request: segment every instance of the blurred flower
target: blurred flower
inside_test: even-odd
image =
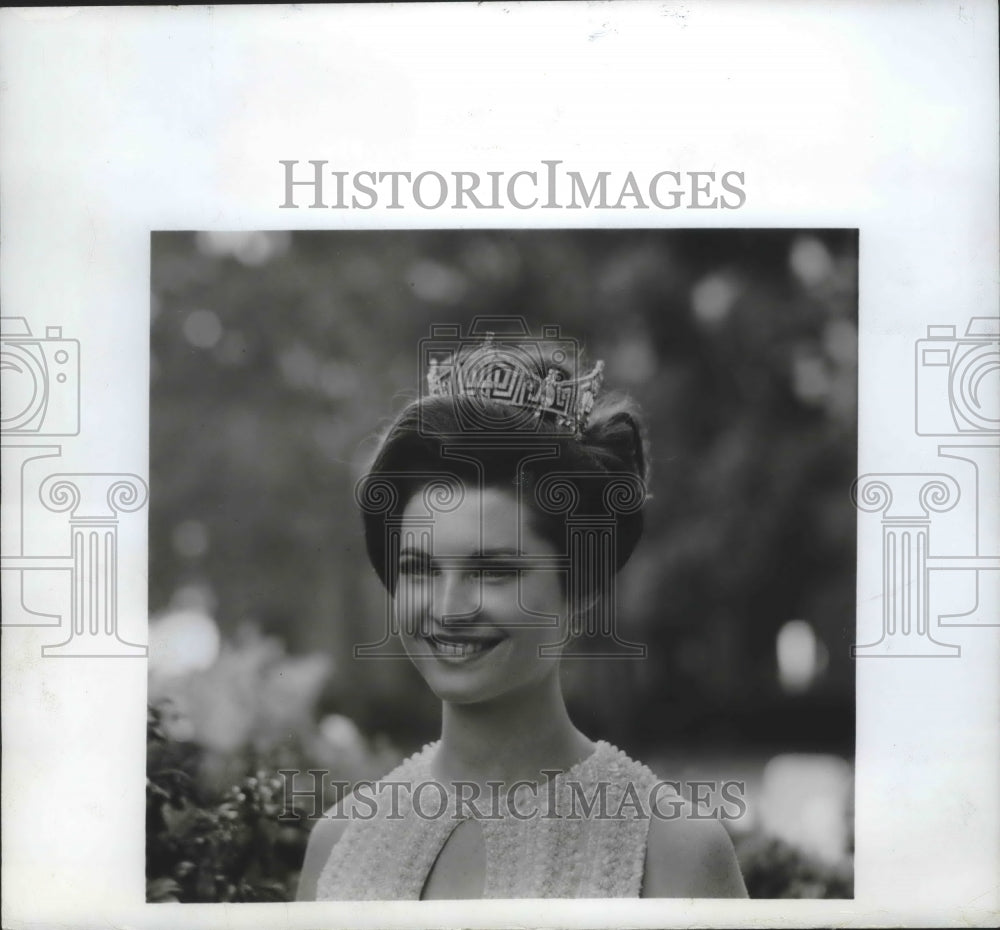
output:
[[[208,231],[196,233],[196,243],[199,250],[205,254],[219,256],[230,255],[246,266],[259,266],[287,252],[291,243],[290,233],[283,231],[252,231],[248,232]]]
[[[154,703],[170,700],[172,710],[168,725],[171,735],[177,739],[186,739],[219,753],[233,753],[248,746],[260,751],[270,750],[291,734],[305,734],[315,718],[314,708],[331,668],[330,660],[324,655],[287,656],[279,639],[262,635],[252,626],[244,627],[237,638],[219,649],[218,632],[209,618],[214,634],[214,651],[209,662],[207,650],[198,665],[176,661],[168,669],[172,672],[150,676],[150,700]],[[191,625],[194,614],[177,614],[187,619],[175,622],[182,630]],[[183,654],[197,652],[192,647]]]
[[[373,760],[376,756],[365,737],[352,719],[341,714],[329,714],[322,718],[319,724],[316,737],[311,746],[311,750],[315,758],[330,769],[338,771],[347,779],[355,779],[368,776]]]
[[[219,653],[220,635],[214,620],[204,611],[184,608],[169,611],[163,615],[150,621],[149,630],[149,667],[151,676],[164,678],[180,676],[207,668],[214,663]]]
[[[760,803],[761,825],[765,833],[783,840],[822,862],[841,863],[847,854],[849,843],[849,822],[845,814],[850,801],[853,783],[853,767],[845,760],[837,756],[822,754],[783,754],[774,757],[765,765]]]
[[[261,672],[257,700],[257,721],[255,732],[258,747],[263,749],[275,744],[292,732],[303,732],[315,718],[315,706],[332,669],[332,661],[325,655],[313,654],[304,656],[291,657],[283,655]]]
[[[351,719],[341,714],[329,714],[320,721],[319,730],[322,738],[335,748],[351,752],[355,751],[364,744],[361,732]]]

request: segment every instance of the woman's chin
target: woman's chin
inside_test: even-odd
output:
[[[489,700],[502,694],[511,687],[512,679],[508,661],[511,650],[511,639],[504,639],[486,648],[466,652],[435,648],[434,644],[423,639],[417,639],[406,644],[406,650],[417,669],[436,696],[443,701],[456,704],[473,704]]]

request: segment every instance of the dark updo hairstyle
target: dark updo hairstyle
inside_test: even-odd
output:
[[[616,573],[628,561],[642,534],[648,464],[645,432],[637,405],[621,394],[603,393],[598,396],[582,429],[578,433],[546,411],[537,416],[522,408],[475,396],[426,396],[410,403],[386,430],[369,471],[358,487],[368,557],[388,591],[395,591],[396,566],[388,564],[386,524],[400,515],[412,497],[436,481],[433,476],[456,478],[466,486],[499,489],[517,493],[528,506],[532,528],[562,553],[566,553],[568,516],[576,522],[591,520],[613,528],[614,542],[610,568]],[[590,369],[552,360],[565,358],[565,345],[533,344],[539,379],[554,367],[566,380]],[[602,587],[596,577],[583,583],[591,595]],[[532,457],[534,449],[546,451],[547,457]]]

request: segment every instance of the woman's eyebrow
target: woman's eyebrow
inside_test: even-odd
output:
[[[473,559],[489,559],[520,558],[525,556],[524,552],[515,547],[496,547],[482,550],[477,549],[465,555],[440,554],[444,558]],[[400,550],[399,557],[435,558],[432,554],[423,549],[412,547],[405,547]]]
[[[428,557],[429,553],[422,549],[413,547],[406,547],[400,550],[399,555],[400,557],[407,556],[414,556],[424,558]]]

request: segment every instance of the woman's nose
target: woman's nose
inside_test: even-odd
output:
[[[432,591],[432,601],[431,608],[434,618],[442,624],[457,623],[470,620],[478,614],[481,608],[480,585],[476,577],[469,578],[469,573],[454,571],[442,571],[435,579]]]

